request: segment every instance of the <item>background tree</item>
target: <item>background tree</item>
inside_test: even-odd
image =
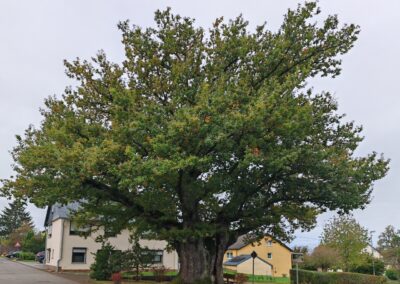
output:
[[[325,226],[321,238],[321,243],[336,250],[340,256],[345,271],[349,271],[351,267],[356,265],[362,262],[363,250],[367,247],[369,243],[368,230],[364,228],[350,215],[344,215],[346,216],[333,217]]]
[[[400,230],[396,230],[393,226],[387,226],[384,231],[380,235],[378,241],[378,248],[383,257],[386,264],[389,265],[398,270],[400,270]]]
[[[315,248],[314,249],[310,257],[310,261],[314,267],[321,269],[322,271],[326,271],[329,269],[337,268],[340,263],[340,256],[337,250],[325,245],[320,245]]]
[[[26,210],[26,203],[20,200],[15,200],[7,205],[9,207],[5,207],[0,215],[0,236],[7,236],[13,232],[24,224],[28,224],[31,227],[33,227],[33,223],[30,214]]]
[[[5,238],[4,237],[1,241],[2,246],[4,246],[8,252],[9,251],[16,250],[17,248],[14,246],[18,243],[22,246],[19,249],[23,250],[25,249],[22,245],[23,241],[30,232],[32,232],[33,228],[32,224],[27,223],[23,223],[20,227],[16,229]]]
[[[314,225],[318,214],[326,210],[348,211],[365,206],[369,201],[373,182],[386,174],[388,162],[374,153],[360,158],[353,154],[362,140],[361,128],[343,120],[343,115],[337,113],[337,104],[329,93],[317,93],[305,88],[309,78],[320,75],[334,77],[340,74],[340,55],[348,52],[357,38],[359,28],[353,24],[340,26],[336,16],[328,16],[321,24],[313,23],[313,17],[319,13],[315,3],[307,3],[288,11],[280,28],[275,32],[268,30],[265,24],[249,32],[247,23],[241,16],[226,23],[218,18],[207,33],[194,25],[194,20],[174,15],[168,10],[155,12],[155,27],[145,29],[123,22],[119,24],[125,51],[125,60],[120,64],[111,63],[101,51],[91,62],[78,60],[66,63],[68,77],[77,79],[80,84],[77,88],[67,88],[62,98],[49,97],[42,112],[43,120],[39,128],[29,127],[24,136],[17,136],[18,144],[13,151],[15,178],[3,181],[3,194],[28,198],[39,206],[83,200],[82,209],[85,218],[112,217],[116,220],[113,225],[119,228],[133,226],[139,231],[152,232],[154,238],[167,240],[171,247],[177,250],[180,262],[180,276],[185,284],[207,279],[217,283],[223,283],[222,261],[225,249],[241,234],[250,233],[260,236],[266,233],[286,241],[295,228],[311,229]]]
[[[27,232],[25,236],[22,238],[21,243],[22,249],[26,252],[38,253],[38,252],[46,250],[45,249],[45,234],[41,232],[37,232],[33,229],[31,229],[31,230]]]

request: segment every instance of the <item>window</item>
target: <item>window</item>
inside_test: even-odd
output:
[[[48,238],[51,238],[52,232],[52,225],[49,225],[47,229],[47,232]]]
[[[272,259],[272,253],[268,253],[267,256],[268,259]]]
[[[72,251],[72,263],[86,263],[86,255],[87,249],[85,248],[73,248]]]
[[[267,246],[271,247],[273,244],[272,240],[267,240],[266,242]]]
[[[90,227],[88,226],[83,226],[85,227],[79,226],[78,226],[76,222],[72,221],[70,223],[70,235],[84,235],[89,233],[90,231]]]
[[[153,263],[162,263],[163,261],[163,251],[161,250],[155,250],[151,252],[155,255],[153,255]]]
[[[231,252],[227,252],[227,259],[232,259],[233,257],[233,253]]]

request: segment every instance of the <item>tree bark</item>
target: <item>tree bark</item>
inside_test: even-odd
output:
[[[209,254],[205,247],[203,239],[192,239],[185,242],[179,243],[178,248],[178,252],[180,264],[180,275],[181,280],[184,284],[203,283],[210,283],[211,281],[209,265]]]
[[[212,264],[212,282],[216,284],[224,284],[223,271],[223,259],[225,251],[227,247],[228,240],[228,236],[227,232],[222,232],[216,235],[215,252],[213,256],[212,254],[213,259]]]

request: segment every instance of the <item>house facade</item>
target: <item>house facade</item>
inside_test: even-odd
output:
[[[290,270],[292,267],[292,250],[287,246],[283,243],[270,237],[271,236],[266,236],[257,242],[252,243],[248,243],[245,235],[241,235],[235,243],[231,245],[225,253],[224,258],[224,268],[231,269],[233,267],[229,265],[229,261],[239,256],[249,256],[254,251],[256,252],[258,257],[268,263],[272,265],[272,276],[279,277],[288,277],[290,274]]]
[[[232,258],[228,260],[224,263],[224,267],[229,269],[238,273],[247,274],[253,274],[253,259],[251,255],[241,255]],[[270,276],[274,275],[273,274],[273,265],[264,260],[259,257],[254,257],[254,275]]]
[[[101,243],[96,242],[96,238],[103,235],[104,231],[100,230],[94,233],[90,233],[87,237],[82,237],[80,233],[82,229],[79,229],[70,218],[70,212],[77,208],[78,204],[71,204],[67,206],[49,206],[46,216],[45,222],[45,226],[47,230],[46,239],[46,252],[45,263],[48,268],[55,271],[70,270],[78,271],[79,270],[89,270],[91,265],[94,261],[94,253],[101,249]],[[154,265],[161,265],[170,270],[178,270],[178,257],[175,251],[166,251],[167,242],[156,240],[149,240],[141,239],[140,244],[154,251]],[[108,238],[109,243],[114,246],[116,250],[126,250],[130,248],[129,237],[129,230],[124,230],[119,234]]]

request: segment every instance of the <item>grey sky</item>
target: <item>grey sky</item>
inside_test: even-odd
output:
[[[1,0],[0,6],[0,178],[5,178],[12,174],[10,165],[12,161],[8,152],[15,144],[14,134],[22,134],[29,124],[39,125],[40,120],[39,109],[43,104],[43,99],[50,95],[61,94],[65,86],[75,83],[68,80],[64,74],[63,59],[72,59],[76,57],[89,58],[102,48],[113,61],[120,61],[123,55],[119,32],[116,27],[118,21],[128,19],[133,23],[145,27],[153,24],[153,11],[170,6],[175,13],[196,18],[196,23],[207,28],[216,17],[223,16],[227,19],[232,18],[242,13],[252,27],[265,21],[275,30],[282,21],[282,16],[289,7],[296,7],[298,1],[248,0],[157,1],[87,0],[31,1]],[[362,225],[379,233],[389,224],[400,227],[400,219],[396,218],[398,213],[400,194],[397,190],[400,152],[398,148],[400,136],[400,113],[398,109],[400,98],[398,94],[400,57],[397,53],[400,49],[400,29],[398,23],[399,1],[341,0],[332,1],[322,0],[320,5],[324,14],[338,14],[341,22],[354,23],[361,25],[362,32],[356,45],[344,59],[342,76],[334,80],[320,79],[312,81],[315,90],[328,90],[334,93],[339,103],[339,111],[347,114],[347,118],[363,125],[366,138],[359,150],[359,154],[364,154],[375,150],[392,159],[389,175],[383,180],[376,183],[373,202],[363,211],[356,211],[355,215]],[[324,214],[320,218],[316,229],[310,232],[299,234],[294,244],[316,245],[322,225],[331,214]],[[30,211],[38,228],[42,227],[45,212],[30,205]],[[6,203],[6,200],[0,200],[0,211]]]

